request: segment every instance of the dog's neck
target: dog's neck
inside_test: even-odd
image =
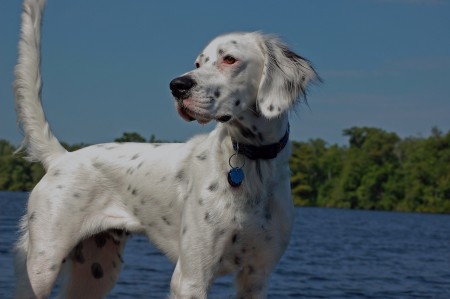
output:
[[[285,145],[289,136],[289,124],[287,115],[272,119],[268,119],[262,116],[254,115],[245,115],[245,116],[232,120],[224,125],[235,147],[240,145],[249,146],[256,149],[259,148],[263,149],[278,144],[282,147]]]
[[[259,146],[252,145],[239,143],[233,140],[232,141],[233,148],[235,152],[243,155],[252,160],[268,160],[276,158],[279,153],[284,149],[287,144],[289,140],[290,129],[289,124],[284,136],[277,142],[265,145]]]
[[[242,187],[241,185],[253,188],[258,185],[260,190],[270,177],[262,174],[271,172],[267,167],[274,164],[270,161],[278,160],[279,155],[283,154],[289,137],[289,126],[287,114],[277,118],[269,119],[259,116],[253,116],[252,118],[248,117],[243,117],[218,125],[218,131],[223,137],[221,145],[224,160],[228,162],[228,172],[227,176],[229,184],[233,187]],[[253,180],[249,181],[245,177],[260,178],[257,180]],[[287,158],[284,154],[282,160]],[[269,163],[260,163],[264,161]]]

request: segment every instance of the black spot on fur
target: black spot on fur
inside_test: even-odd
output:
[[[53,272],[58,270],[59,268],[57,264],[53,264],[50,268],[50,272],[51,270]]]
[[[206,212],[204,218],[205,221],[209,223],[210,221],[210,216],[209,212]]]
[[[75,262],[82,264],[85,262],[85,258],[84,258],[82,250],[83,248],[82,242],[78,243],[76,247],[75,247],[73,251],[72,258]]]
[[[59,176],[60,175],[60,171],[59,170],[55,170],[53,174],[53,176]]]
[[[211,58],[207,57],[205,59],[205,63],[207,63],[210,59]]]
[[[101,279],[103,276],[103,270],[100,264],[98,263],[93,263],[91,266],[91,273],[95,279]]]
[[[230,42],[233,44],[237,44],[237,41],[233,40]]]
[[[209,191],[213,192],[217,190],[218,188],[218,184],[217,182],[213,182],[208,188]]]
[[[214,96],[217,98],[219,98],[221,94],[220,90],[221,89],[217,88],[214,93]]]
[[[135,159],[139,158],[140,155],[138,154],[136,154],[132,156],[131,159],[131,160],[135,160]]]
[[[199,205],[203,205],[203,199],[199,199],[198,201]]]
[[[134,171],[132,168],[131,166],[130,169],[129,167],[126,173],[130,175],[131,175],[135,172]]]
[[[182,230],[182,235],[183,235],[187,232],[187,228],[185,225]]]
[[[78,193],[76,193],[72,195],[76,198],[79,198],[80,196],[80,194]]]
[[[29,215],[29,219],[28,219],[30,223],[34,221],[35,221],[36,217],[36,212],[32,212],[30,216]]]
[[[133,194],[131,195],[137,195],[137,190],[135,189],[133,189],[131,193]]]
[[[197,159],[201,161],[203,161],[207,159],[207,155],[206,152],[204,152],[196,156]]]
[[[235,102],[235,106],[239,106],[240,105],[240,101],[238,98]]]
[[[232,243],[235,244],[236,243],[238,239],[238,235],[236,234],[235,233],[232,237]]]
[[[182,169],[178,171],[176,175],[176,179],[179,181],[183,181],[185,176],[185,171]]]
[[[223,55],[224,54],[224,50],[223,49],[219,49],[218,52],[219,55]]]
[[[269,111],[273,111],[274,109],[273,105],[269,105],[268,108]]]
[[[241,263],[241,257],[237,256],[234,257],[234,262],[236,265],[240,265]]]
[[[162,219],[166,224],[170,226],[171,224],[171,222],[164,216],[163,215]]]
[[[142,166],[144,162],[143,161],[139,163],[137,167],[138,170],[141,166]]]
[[[106,244],[108,235],[105,233],[100,233],[96,235],[95,235],[94,239],[96,244],[98,248],[103,248],[105,245]]]

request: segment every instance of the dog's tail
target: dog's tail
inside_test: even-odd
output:
[[[15,74],[16,78],[14,83],[15,101],[18,123],[24,135],[24,139],[18,151],[25,149],[27,153],[27,159],[31,161],[40,161],[47,170],[50,166],[52,161],[67,152],[53,134],[46,119],[41,102],[41,90],[42,86],[40,68],[40,36],[42,15],[45,7],[45,0],[25,0],[23,6],[21,30],[20,40],[18,45],[19,51],[18,62],[15,68]]]

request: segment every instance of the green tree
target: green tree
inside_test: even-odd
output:
[[[135,132],[126,132],[120,137],[115,139],[114,141],[117,142],[139,142],[141,143],[146,142],[145,138],[142,137],[142,136]]]
[[[397,199],[386,195],[387,188],[394,188],[391,181],[393,177],[398,177],[397,171],[399,167],[399,163],[395,151],[397,145],[400,139],[396,134],[387,132],[380,129],[364,127],[354,127],[349,129],[344,130],[344,135],[349,137],[350,146],[346,153],[341,175],[333,191],[330,200],[332,204],[340,207],[364,209],[390,209],[394,203],[391,202]]]
[[[321,160],[327,150],[327,145],[325,141],[321,139],[313,139],[306,142],[293,142],[293,149],[290,161],[290,166],[292,174],[291,179],[291,185],[294,201],[298,205],[304,205],[313,206],[317,205],[318,191],[320,186],[323,184],[327,177],[327,174],[323,171],[325,170]]]
[[[434,127],[431,136],[425,139],[419,138],[408,138],[401,143],[400,150],[400,154],[402,161],[402,169],[404,177],[405,191],[405,195],[397,207],[398,210],[429,212],[450,212],[450,131],[445,135]]]

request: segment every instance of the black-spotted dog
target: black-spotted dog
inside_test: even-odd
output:
[[[291,197],[288,160],[290,155],[288,114],[294,104],[304,97],[308,84],[318,78],[310,63],[290,50],[276,38],[258,33],[233,33],[217,37],[204,49],[195,62],[197,68],[173,80],[170,86],[179,113],[185,120],[197,120],[200,124],[217,120],[217,127],[209,134],[195,137],[186,143],[159,144],[115,143],[95,145],[73,152],[67,152],[53,135],[46,120],[41,104],[40,49],[40,26],[44,5],[44,0],[26,0],[23,9],[19,55],[14,86],[18,119],[24,133],[24,146],[30,160],[42,162],[47,173],[30,194],[27,211],[22,221],[22,235],[16,246],[17,298],[47,298],[59,273],[63,277],[62,298],[102,298],[114,286],[123,262],[122,253],[129,232],[144,234],[176,264],[170,285],[170,298],[206,298],[208,289],[216,276],[235,272],[237,298],[265,298],[270,274],[288,245],[294,218],[294,211]]]

